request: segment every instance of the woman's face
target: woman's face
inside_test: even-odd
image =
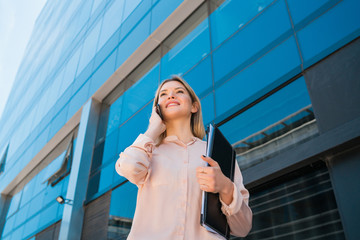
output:
[[[169,81],[164,84],[160,89],[159,98],[158,102],[161,108],[161,111],[166,121],[173,119],[182,118],[190,118],[192,113],[197,112],[196,104],[193,104],[190,96],[183,84],[177,81]]]

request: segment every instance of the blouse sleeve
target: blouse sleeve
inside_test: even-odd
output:
[[[118,174],[125,177],[131,182],[139,186],[145,183],[150,175],[150,171],[149,167],[154,146],[154,141],[150,138],[143,134],[140,134],[133,144],[124,150],[120,155],[119,159],[117,160],[115,168]]]
[[[222,212],[226,215],[229,226],[230,226],[231,234],[236,236],[243,237],[247,235],[250,231],[252,227],[252,211],[248,205],[249,201],[249,194],[248,190],[244,187],[242,175],[239,167],[236,161],[236,167],[235,171],[234,182],[233,201],[228,205],[223,202],[220,197],[220,201],[222,204]]]

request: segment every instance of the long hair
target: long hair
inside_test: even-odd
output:
[[[200,100],[191,87],[184,79],[179,76],[175,75],[174,75],[170,78],[165,80],[159,85],[154,98],[153,106],[154,108],[157,104],[159,100],[159,94],[162,87],[165,83],[172,81],[176,81],[181,83],[185,88],[188,92],[191,98],[193,105],[193,103],[197,103],[198,108],[198,112],[193,113],[192,112],[190,125],[191,129],[193,135],[198,138],[202,140],[205,135],[205,129],[203,123],[202,113]],[[160,144],[162,141],[166,136],[166,131],[161,134],[157,140],[157,144]]]

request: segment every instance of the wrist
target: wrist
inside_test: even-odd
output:
[[[224,196],[229,197],[233,195],[234,185],[233,187],[233,182],[229,179],[227,177],[227,180],[225,186],[221,189],[220,194],[220,195],[226,197]]]
[[[148,129],[144,134],[148,137],[152,139],[154,141],[161,135],[152,129]]]

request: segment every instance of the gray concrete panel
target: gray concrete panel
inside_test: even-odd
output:
[[[67,199],[71,200],[69,204],[65,204],[63,212],[63,216],[60,230],[59,239],[81,239],[84,213],[84,208],[83,204],[86,198],[86,195],[90,171],[93,149],[95,141],[97,126],[100,112],[101,104],[94,99],[90,99],[83,107],[81,117],[76,144],[74,151],[74,155],[72,163],[71,170],[66,198]]]

